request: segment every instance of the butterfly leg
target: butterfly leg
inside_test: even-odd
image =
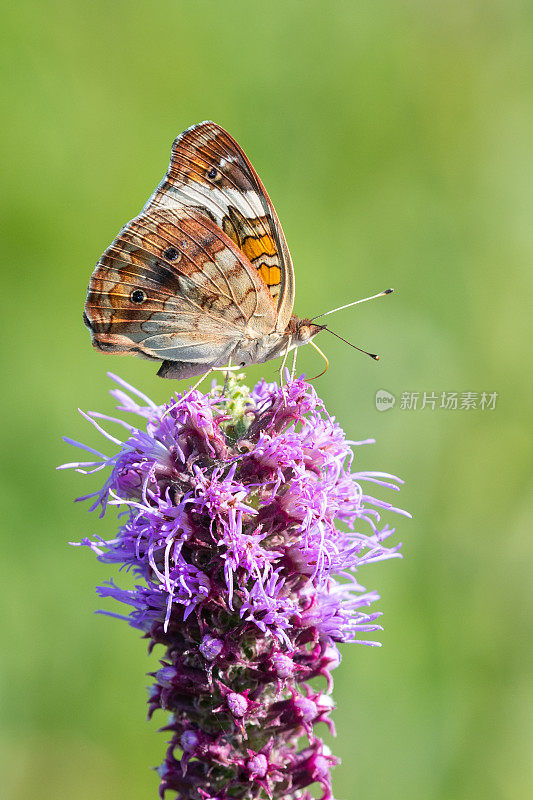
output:
[[[189,397],[191,393],[197,389],[198,387],[203,381],[205,379],[214,371],[214,368],[210,368],[206,373],[204,373],[194,385],[195,386],[191,387],[183,399],[185,399]]]
[[[295,377],[296,369],[296,364],[298,348],[294,348],[293,352],[293,356],[291,372],[291,381],[294,381]]]
[[[284,371],[286,363],[288,356],[290,339],[287,343],[280,368],[279,372],[280,378],[280,386],[283,390],[284,380]]]
[[[287,346],[285,350],[282,362],[280,368],[279,372],[280,378],[280,387],[282,391],[283,399],[283,404],[286,408],[287,402],[285,393],[284,378],[284,372],[289,350],[289,342],[287,342]]]

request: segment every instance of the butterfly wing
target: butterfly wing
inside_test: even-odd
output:
[[[248,336],[259,337],[274,332],[276,324],[276,306],[266,286],[255,269],[227,235],[209,218],[195,210],[181,211],[161,207],[148,209],[126,225],[100,259],[90,281],[85,309],[85,319],[96,347],[107,352],[134,353],[153,359],[178,362],[173,376],[188,377],[207,371],[210,367],[224,365],[237,344]]]
[[[284,332],[293,312],[295,286],[292,262],[280,222],[266,190],[251,163],[237,142],[220,126],[210,121],[206,121],[187,129],[173,143],[170,163],[166,176],[145,207],[165,207],[172,208],[195,207],[215,222],[236,245],[260,274],[274,300],[277,313],[276,331]]]

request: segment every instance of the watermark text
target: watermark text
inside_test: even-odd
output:
[[[491,411],[495,410],[499,394],[495,392],[483,391],[479,392],[473,391],[402,391],[399,396],[398,408],[403,411],[413,411],[427,409],[432,411],[439,410],[451,411],[455,410],[472,411]],[[381,389],[376,392],[375,399],[376,410],[383,411],[392,409],[397,403],[397,396],[385,389]]]

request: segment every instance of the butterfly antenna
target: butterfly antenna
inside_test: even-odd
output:
[[[394,290],[390,288],[379,293],[369,297],[352,302],[323,313],[312,318],[311,321],[313,321],[317,319],[331,314],[370,300],[375,299],[388,294],[392,293]]]
[[[371,353],[370,352],[358,347],[330,329],[325,326],[323,330],[327,331],[341,340],[353,348],[369,356],[373,359],[377,361],[379,360],[379,355]],[[315,344],[315,349],[318,349]],[[311,341],[310,344],[314,344]]]
[[[326,366],[324,370],[320,373],[309,380],[314,380],[320,377],[326,373],[329,367],[329,360],[316,344],[312,340],[308,342],[322,357],[326,361]]]

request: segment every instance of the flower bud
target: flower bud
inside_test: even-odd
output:
[[[202,640],[199,646],[199,650],[207,661],[212,661],[219,655],[223,648],[223,642],[219,639],[210,635],[205,635]]]
[[[234,717],[241,718],[246,714],[250,703],[244,695],[232,692],[227,696],[226,700],[228,707]]]

